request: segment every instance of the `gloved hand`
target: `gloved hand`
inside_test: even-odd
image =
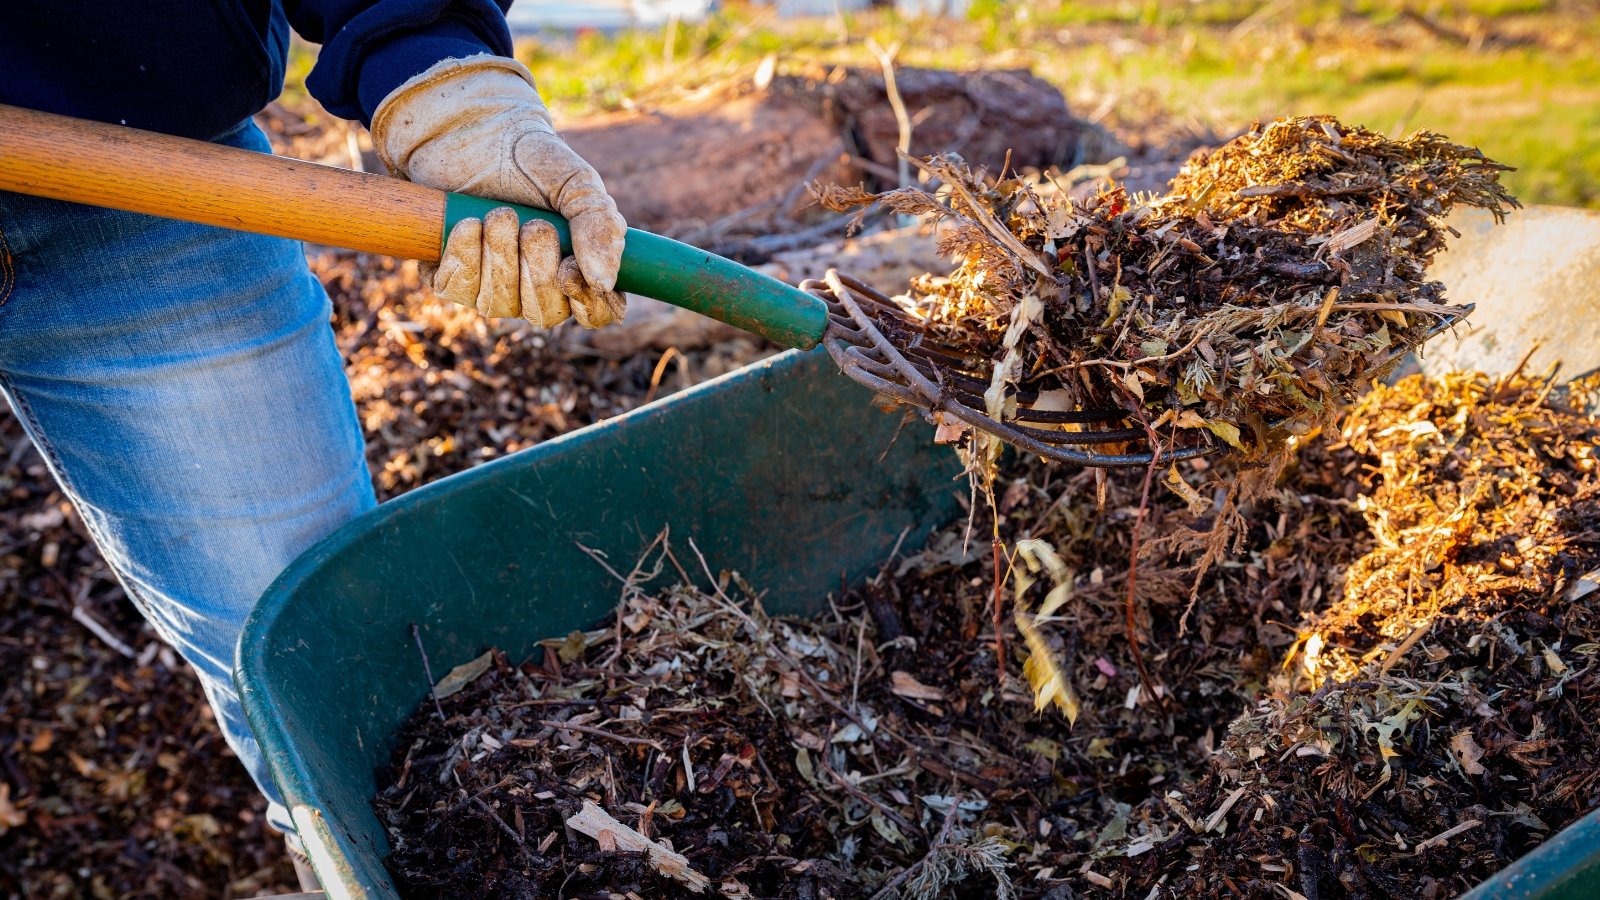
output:
[[[556,230],[548,223],[533,221],[518,227],[516,213],[501,208],[480,219],[464,219],[452,229],[431,283],[439,296],[491,316],[521,316],[542,327],[552,327],[570,316],[586,327],[598,327],[623,318],[626,300],[615,288],[627,227],[597,173],[557,135],[526,67],[511,59],[484,55],[442,61],[395,89],[376,109],[371,129],[375,149],[392,174],[434,188],[477,195],[555,211],[570,221],[574,256],[562,260]]]

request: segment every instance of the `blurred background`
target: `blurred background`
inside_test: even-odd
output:
[[[509,17],[546,97],[566,115],[626,107],[632,97],[662,78],[705,80],[773,53],[784,61],[872,62],[867,43],[899,44],[903,64],[946,67],[1026,67],[1061,89],[1075,106],[1113,124],[1173,118],[1227,132],[1258,118],[1301,112],[1326,112],[1386,133],[1427,126],[1520,167],[1509,181],[1525,202],[1594,206],[1600,172],[1600,24],[1595,3],[1522,0],[1100,0],[1064,3],[987,0],[776,0],[768,3],[649,0],[572,3],[517,0]]]
[[[1065,3],[988,0],[780,0],[768,3],[647,0],[571,3],[519,0],[510,12],[520,58],[531,67],[564,135],[600,169],[631,223],[720,251],[793,281],[838,264],[890,291],[940,264],[927,235],[879,217],[861,237],[810,204],[805,184],[815,179],[884,186],[903,177],[895,163],[902,130],[889,101],[890,87],[906,101],[913,153],[958,150],[980,165],[1056,172],[1068,186],[1110,177],[1158,191],[1188,153],[1276,115],[1326,113],[1393,135],[1428,127],[1518,168],[1505,179],[1523,202],[1600,207],[1600,4],[1575,0],[1093,0]],[[0,897],[248,897],[293,883],[280,846],[261,827],[262,803],[220,739],[187,668],[140,621],[9,412],[0,412],[0,718]],[[411,263],[309,246],[312,265],[335,301],[334,322],[367,436],[372,474],[384,498],[684,389],[772,352],[755,339],[690,315],[635,302],[624,325],[594,333],[485,319],[427,296]],[[286,92],[257,118],[282,154],[379,172],[364,129],[330,118],[302,88],[316,48],[296,44]]]

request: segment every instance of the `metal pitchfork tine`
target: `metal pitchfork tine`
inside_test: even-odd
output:
[[[1141,467],[1156,461],[1154,451],[1118,454],[1094,453],[1081,447],[1148,440],[1143,428],[1121,427],[1079,431],[1063,431],[998,421],[970,404],[979,403],[988,384],[955,368],[964,362],[959,356],[918,344],[900,348],[884,334],[880,324],[887,319],[920,334],[920,327],[907,319],[888,297],[855,279],[830,269],[823,281],[809,280],[799,286],[828,305],[830,324],[824,346],[845,375],[881,394],[923,409],[930,420],[937,414],[950,417],[1020,448],[1052,460],[1097,467]],[[1127,421],[1128,412],[1110,408],[1073,411],[1031,410],[1025,405],[1038,398],[1035,392],[1018,392],[1019,420],[1042,424],[1115,425]],[[1206,444],[1162,453],[1162,462],[1192,458],[1212,452],[1216,448]],[[864,303],[874,308],[872,314],[862,307]]]
[[[1096,453],[1087,448],[1106,444],[1145,442],[1149,437],[1144,428],[1126,425],[1130,415],[1125,409],[1107,408],[1069,411],[1037,410],[1028,406],[1039,398],[1036,391],[1016,390],[1018,408],[1015,423],[1000,422],[980,410],[988,382],[970,373],[975,366],[962,356],[922,343],[923,329],[888,297],[852,277],[830,269],[823,280],[806,280],[799,287],[826,304],[830,321],[823,344],[844,374],[878,393],[919,408],[930,421],[937,415],[953,418],[1015,446],[1048,459],[1093,467],[1116,468],[1140,467],[1195,458],[1221,449],[1209,440],[1198,445],[1166,450],[1157,458],[1154,449],[1131,453]],[[1367,370],[1366,376],[1376,376],[1400,359],[1406,350],[1395,351]],[[899,346],[883,332],[887,323],[916,336]],[[1103,425],[1108,427],[1078,431],[1031,427],[1023,422],[1041,425]],[[1460,317],[1440,321],[1428,331],[1430,338],[1460,321]]]

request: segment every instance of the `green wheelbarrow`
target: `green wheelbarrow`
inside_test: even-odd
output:
[[[386,834],[371,808],[375,768],[387,762],[396,731],[430,689],[410,627],[416,623],[434,668],[441,672],[494,646],[522,659],[543,639],[594,626],[615,608],[618,583],[584,548],[628,567],[663,529],[692,539],[713,566],[734,570],[765,591],[766,608],[775,613],[816,614],[828,593],[876,572],[903,533],[907,553],[932,531],[958,517],[965,484],[953,453],[932,443],[930,434],[872,406],[870,392],[842,378],[826,353],[791,351],[622,416],[417,489],[352,522],[298,560],[266,592],[245,628],[236,675],[244,708],[315,866],[331,897],[396,898],[382,861],[387,853]]]
[[[448,478],[396,499],[347,526],[294,563],[261,598],[241,641],[236,678],[246,713],[330,898],[397,898],[383,861],[388,850],[384,829],[372,811],[376,769],[388,762],[397,729],[427,697],[428,688],[410,628],[416,622],[437,673],[499,646],[514,660],[532,652],[538,641],[592,626],[614,610],[617,583],[579,545],[631,562],[664,527],[693,538],[709,560],[766,589],[769,609],[780,613],[821,614],[828,592],[876,573],[902,532],[909,553],[933,530],[961,516],[953,455],[918,427],[896,436],[899,419],[869,407],[865,390],[839,377],[825,354],[790,352],[623,416]],[[1574,824],[1477,889],[1471,900],[1512,897],[1571,900],[1600,896],[1600,812]]]
[[[428,695],[411,627],[416,622],[437,673],[499,646],[515,659],[542,640],[594,625],[612,611],[618,587],[583,548],[631,561],[664,527],[693,538],[709,559],[764,588],[774,613],[820,613],[828,591],[876,571],[902,532],[906,551],[960,514],[954,455],[931,444],[928,434],[872,407],[868,390],[842,378],[823,352],[790,352],[623,416],[421,488],[354,521],[293,564],[264,595],[242,637],[236,676],[246,711],[324,884],[332,897],[393,898],[397,893],[383,865],[386,834],[371,809],[375,769],[388,761],[396,729]],[[1600,896],[1600,812],[1570,826],[1475,890],[1469,897],[1571,900]],[[1515,217],[1503,233],[1520,240],[1523,228],[1556,228],[1600,257],[1600,214],[1534,209]],[[1453,283],[1452,296],[1479,303],[1478,342],[1486,331],[1525,328],[1526,295],[1480,291]],[[1565,328],[1555,316],[1535,335],[1565,350],[1572,373],[1600,367],[1600,345],[1561,344]],[[1499,234],[1457,224],[1465,234],[1456,259],[1492,258]],[[1600,285],[1598,270],[1587,273],[1591,304]],[[1451,347],[1451,362],[1470,363],[1468,351]]]

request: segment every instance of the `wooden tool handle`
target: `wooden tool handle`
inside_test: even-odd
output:
[[[555,213],[492,200],[442,192],[405,181],[207,143],[0,105],[0,190],[4,190],[428,262],[438,261],[446,224],[508,206],[524,221],[535,218],[555,224],[566,252],[571,252],[568,224]],[[651,233],[628,229],[617,289],[658,299],[723,321],[788,347],[809,348],[818,345],[829,323],[825,304],[810,295],[720,256]]]
[[[429,262],[439,259],[446,193],[398,179],[277,157],[236,148],[0,105],[0,189]]]

